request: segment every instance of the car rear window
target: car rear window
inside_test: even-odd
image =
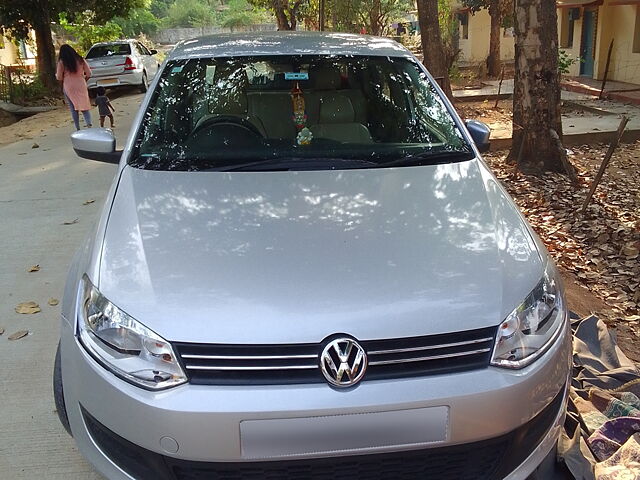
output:
[[[127,55],[131,54],[131,49],[129,43],[122,43],[124,44],[119,44],[101,45],[95,46],[90,49],[86,56],[87,59],[112,56],[119,55]]]

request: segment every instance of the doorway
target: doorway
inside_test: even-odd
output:
[[[597,14],[596,10],[585,10],[583,14],[582,33],[580,55],[581,59],[580,70],[580,75],[583,76],[593,77],[594,69],[594,59],[595,43],[597,19]]]

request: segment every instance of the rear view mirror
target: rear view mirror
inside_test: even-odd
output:
[[[118,164],[123,150],[116,151],[116,140],[111,130],[103,128],[89,128],[91,129],[80,130],[71,134],[71,142],[74,150],[79,157],[110,163]]]
[[[154,55],[158,53],[159,52],[155,49],[151,49],[150,51],[151,55]]]
[[[491,131],[489,127],[482,122],[475,120],[467,120],[465,124],[474,142],[480,153],[488,152],[490,148],[490,135]]]

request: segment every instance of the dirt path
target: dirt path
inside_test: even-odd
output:
[[[65,128],[71,133],[75,130],[67,105],[62,105],[53,110],[24,118],[14,123],[16,117],[0,109],[0,147],[22,140],[29,139],[36,139],[40,137],[46,136],[46,131],[55,128]],[[128,102],[130,97],[139,95],[137,88],[124,88],[107,91],[108,95],[112,102],[119,100],[124,103]],[[98,125],[98,119],[97,110],[94,106],[91,112],[94,124]],[[82,116],[79,122],[83,123]]]
[[[71,134],[74,128],[67,107],[63,106],[50,111],[41,113],[28,117],[6,126],[0,127],[0,146],[8,145],[17,141],[28,139],[33,139],[37,137],[46,136],[46,131],[55,128],[67,128]]]

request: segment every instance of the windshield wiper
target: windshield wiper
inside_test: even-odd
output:
[[[412,166],[433,165],[468,160],[475,158],[474,154],[471,150],[465,151],[444,151],[435,153],[433,152],[424,152],[407,155],[401,158],[386,162],[377,163],[377,168],[386,168],[398,166]]]
[[[359,158],[323,158],[289,157],[264,159],[243,163],[227,164],[198,169],[200,171],[213,171],[224,172],[247,171],[292,170],[290,169],[303,170],[359,169],[366,168],[386,168],[400,166],[432,165],[474,159],[474,154],[470,151],[445,151],[443,152],[423,152],[404,156],[391,161],[383,162]]]
[[[294,158],[288,157],[277,159],[266,159],[238,164],[231,164],[203,169],[199,171],[219,171],[223,172],[244,171],[288,170],[293,169],[309,170],[338,168],[340,169],[353,168],[374,167],[379,164],[373,161],[360,159],[330,158],[310,158],[298,157]]]

